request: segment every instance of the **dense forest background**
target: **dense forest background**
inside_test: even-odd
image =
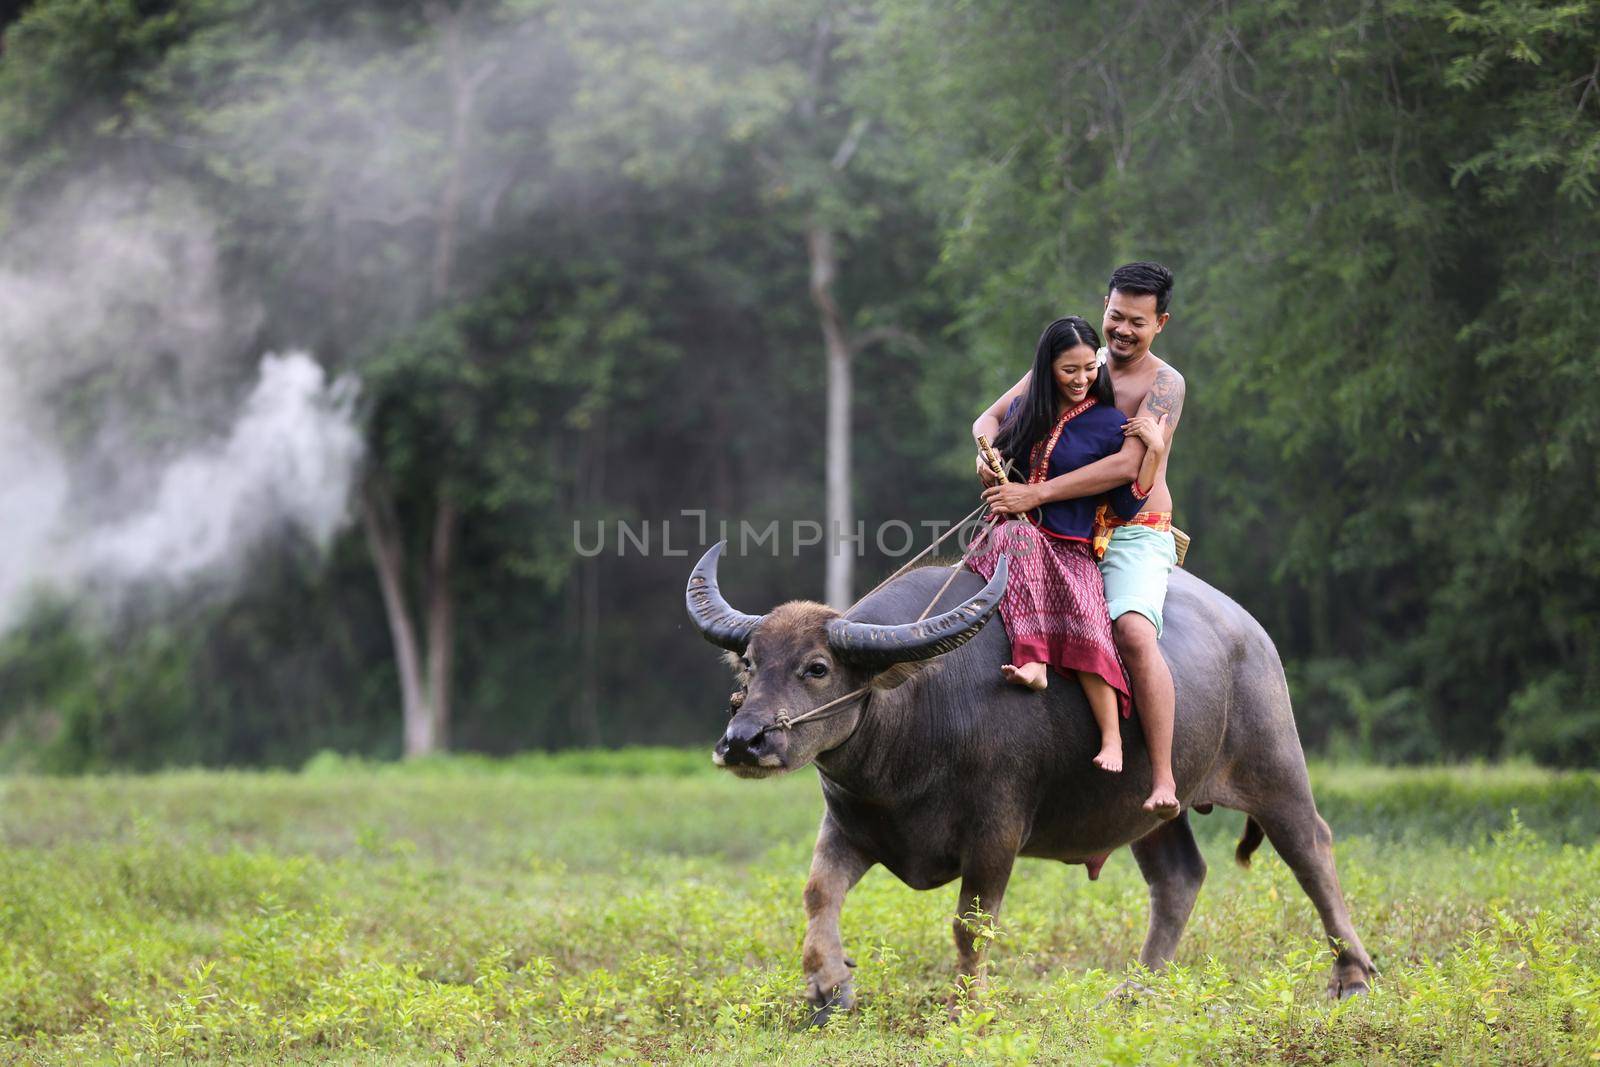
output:
[[[1196,538],[1188,566],[1253,611],[1284,652],[1309,746],[1382,760],[1515,755],[1575,764],[1600,757],[1600,307],[1600,3],[1404,0],[935,3],[802,0],[399,0],[40,0],[0,6],[0,310],[1,439],[0,553],[35,512],[20,487],[43,440],[64,465],[69,527],[91,531],[142,505],[165,461],[222,439],[269,353],[309,352],[340,386],[362,453],[336,522],[314,536],[293,523],[256,529],[225,568],[108,583],[38,569],[0,586],[0,762],[59,771],[182,764],[294,764],[324,747],[369,754],[659,742],[709,744],[721,725],[724,670],[685,620],[681,595],[704,511],[709,524],[850,516],[870,532],[850,583],[860,593],[893,567],[870,534],[883,521],[954,520],[977,503],[968,424],[1026,366],[1041,325],[1061,313],[1097,318],[1107,273],[1123,260],[1157,259],[1177,274],[1172,321],[1155,348],[1187,375],[1188,401],[1171,468],[1180,524]],[[824,592],[824,552],[783,545],[726,562],[723,589],[745,611]],[[828,447],[829,397],[847,399],[848,469]],[[618,551],[615,522],[653,528],[652,552]],[[579,554],[573,532],[613,523],[606,552]],[[664,521],[688,558],[661,552]]]

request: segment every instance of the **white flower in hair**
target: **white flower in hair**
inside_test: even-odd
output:
[[[1104,365],[1108,362],[1109,354],[1108,349],[1103,346],[1097,350],[1097,364]]]

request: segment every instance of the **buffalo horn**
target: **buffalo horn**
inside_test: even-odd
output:
[[[713,644],[740,654],[744,652],[753,631],[762,620],[762,616],[747,615],[732,608],[721,596],[717,580],[718,562],[727,541],[720,541],[707,551],[691,573],[686,592],[686,604],[689,615],[704,637]]]
[[[829,647],[844,661],[874,669],[883,669],[900,662],[923,660],[954,650],[978,632],[998,607],[1006,584],[1008,569],[1006,557],[1001,557],[991,579],[979,593],[963,604],[947,612],[918,622],[885,625],[857,622],[842,618],[833,620],[827,626]]]

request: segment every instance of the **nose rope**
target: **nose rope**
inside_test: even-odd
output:
[[[797,717],[790,717],[787,709],[780,709],[775,721],[761,728],[755,736],[759,736],[769,729],[787,731],[800,723],[826,717],[830,714],[837,713],[834,709],[853,701],[869,693],[872,686],[868,684],[815,708]]]

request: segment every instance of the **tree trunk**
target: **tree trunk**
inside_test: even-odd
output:
[[[405,556],[390,493],[376,478],[369,478],[363,490],[362,514],[369,550],[377,573],[394,650],[402,700],[404,754],[408,759],[435,750],[435,722],[428,703],[416,633],[407,603],[404,578]]]
[[[833,232],[814,221],[807,229],[811,297],[818,310],[827,359],[826,472],[826,542],[829,547],[825,577],[825,601],[841,611],[851,604],[854,559],[859,546],[852,542],[846,550],[841,539],[853,533],[854,520],[851,493],[851,375],[852,347],[833,292],[838,266]]]
[[[436,510],[428,579],[427,622],[428,644],[428,700],[432,726],[432,744],[437,749],[448,748],[449,741],[452,695],[454,632],[454,605],[451,578],[458,514],[457,508],[441,488]]]
[[[579,649],[579,690],[570,715],[572,739],[579,744],[594,746],[601,742],[599,718],[600,685],[603,674],[600,653],[601,598],[599,592],[601,569],[597,558],[583,558],[576,570]],[[577,493],[578,514],[587,515],[596,510],[595,505],[604,497],[606,422],[603,408],[596,414],[580,445]]]
[[[389,489],[371,478],[362,503],[369,546],[382,591],[401,687],[405,755],[410,758],[437,751],[447,746],[452,712],[454,640],[453,564],[460,522],[460,510],[443,485],[436,487],[432,535],[426,564],[422,607],[426,648],[419,646],[417,628],[405,596],[405,548]],[[434,215],[434,244],[429,294],[434,307],[442,306],[451,291],[457,257],[459,220],[463,201],[470,126],[477,91],[495,70],[488,62],[469,72],[464,65],[460,15],[442,3],[432,3],[426,10],[438,27],[449,90],[448,168]]]
[[[577,744],[592,747],[600,744],[599,713],[599,684],[602,677],[599,652],[599,635],[601,603],[599,592],[600,572],[596,559],[584,559],[578,567],[579,601],[580,677],[578,698],[571,711],[572,740]]]

